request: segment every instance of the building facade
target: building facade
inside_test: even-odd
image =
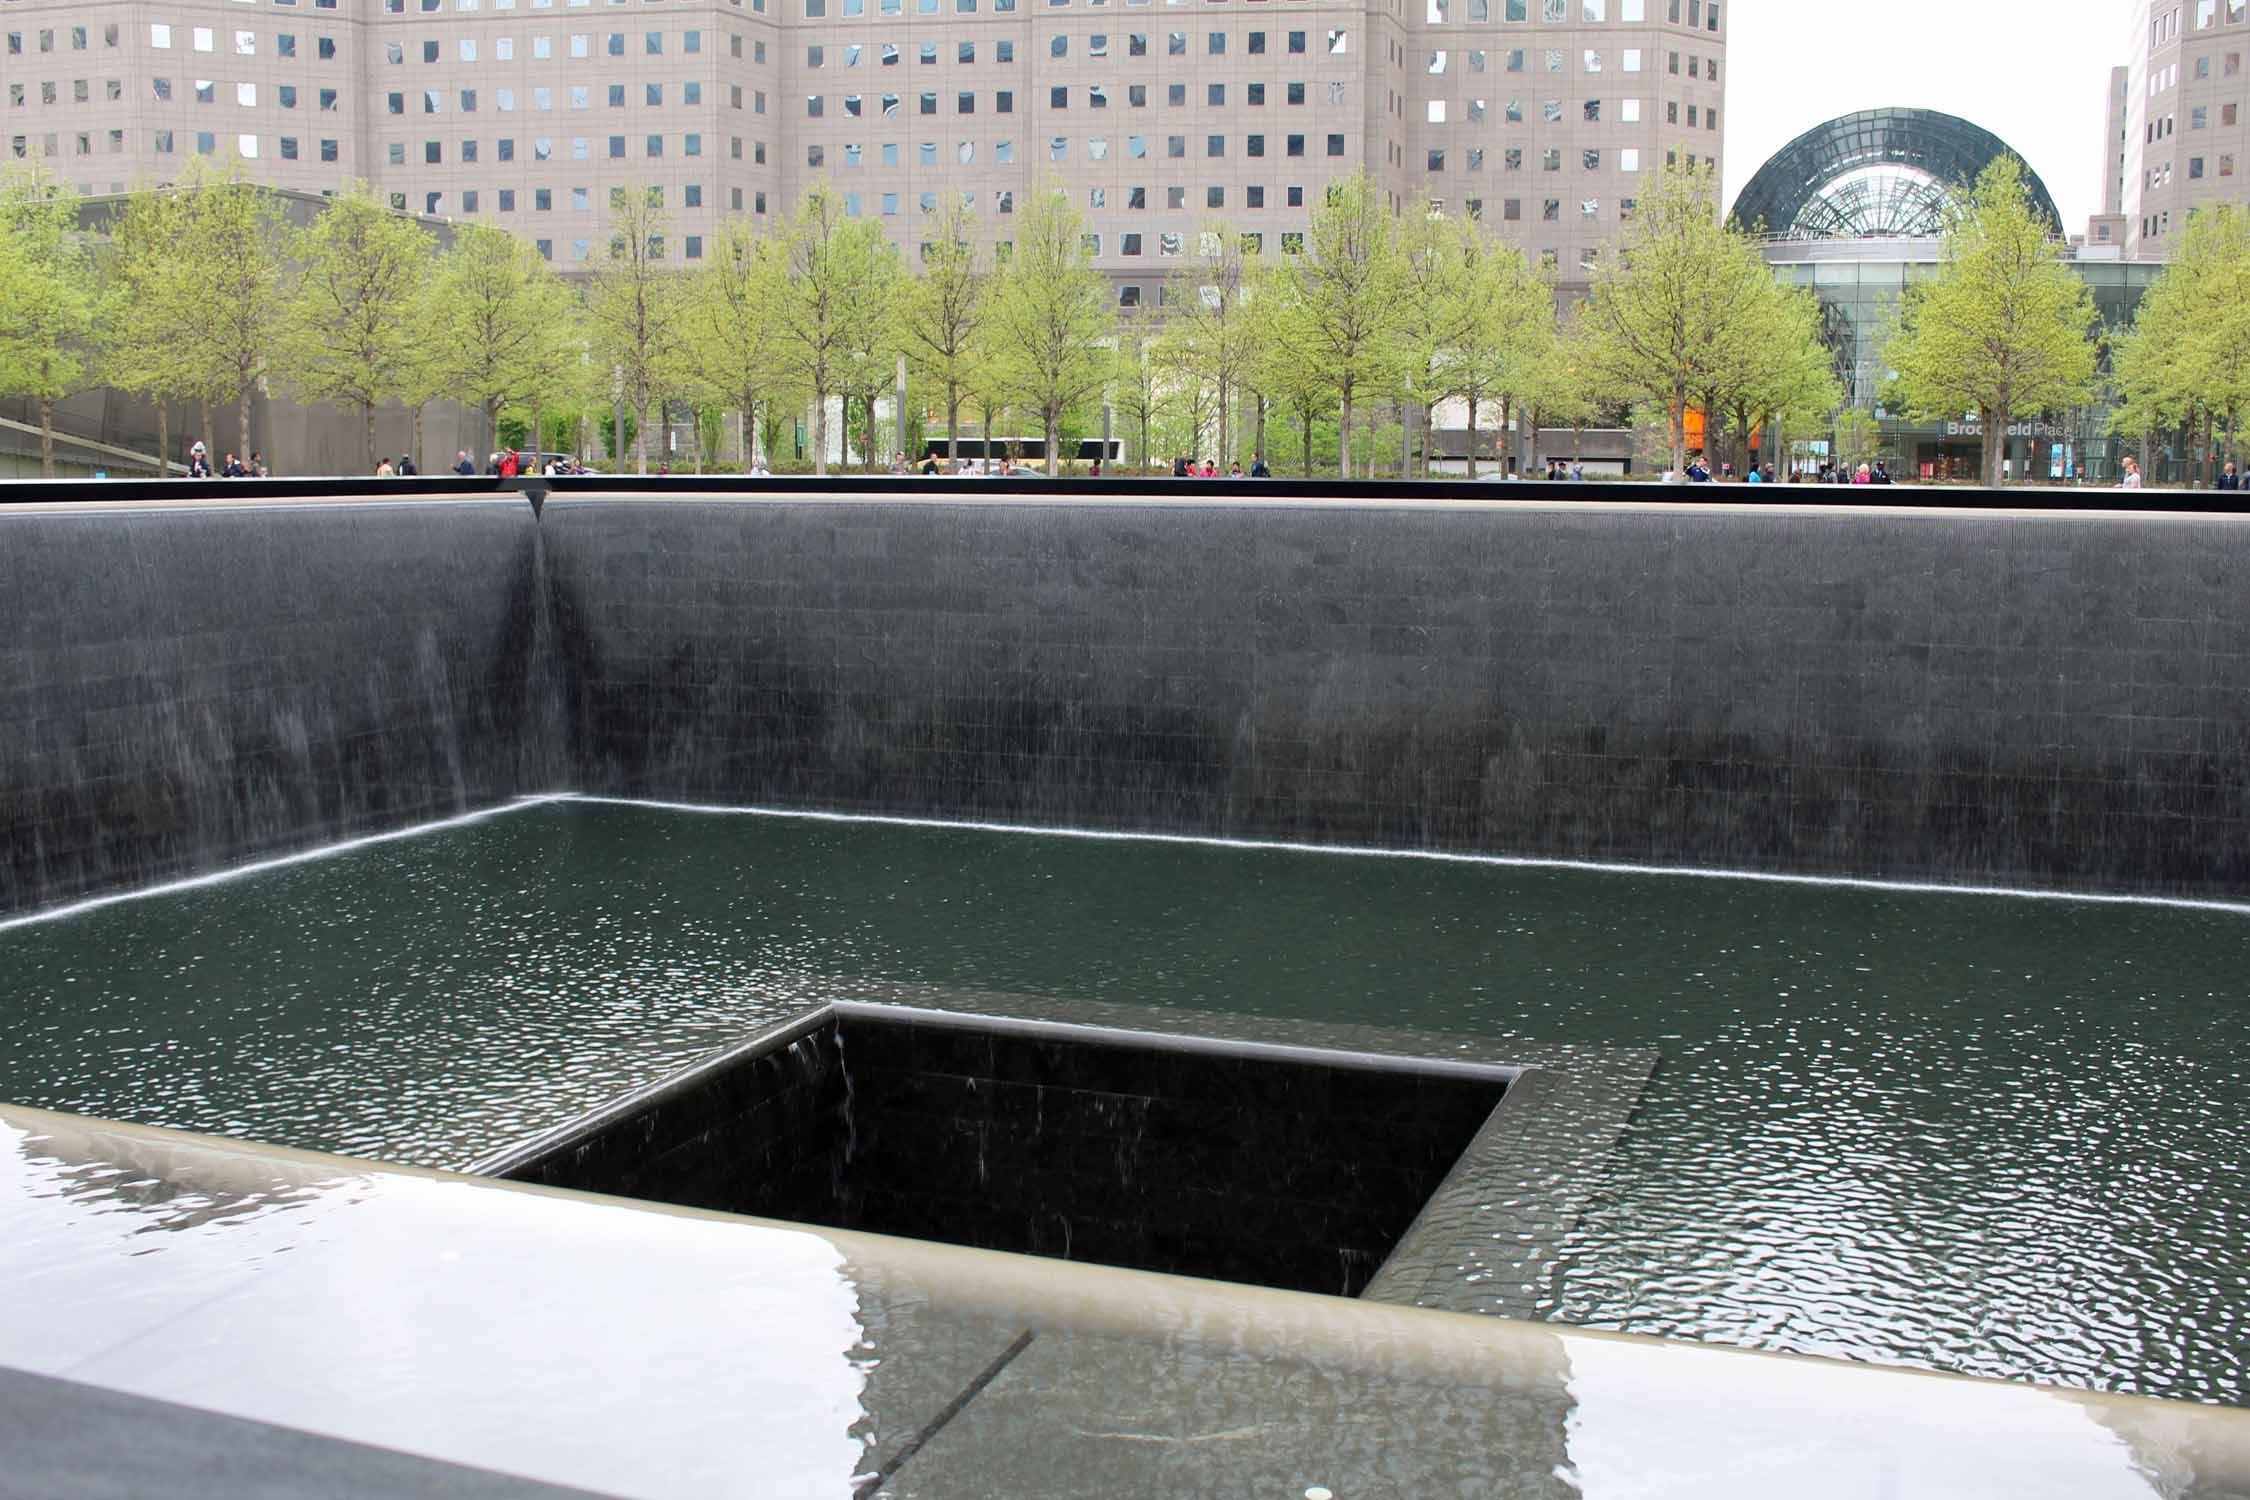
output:
[[[2123,219],[2123,249],[2133,258],[2169,256],[2193,209],[2209,202],[2250,200],[2250,0],[2132,0],[2132,56],[2126,68],[2121,106],[2113,106],[2103,159],[2104,212]]]
[[[1746,185],[1730,212],[1739,227],[1764,234],[1766,259],[1781,284],[1809,288],[1820,304],[1824,336],[1848,405],[1875,418],[1873,452],[1896,477],[1925,480],[1974,479],[1983,435],[1974,413],[1939,421],[1913,418],[1884,406],[1891,372],[1883,351],[1907,288],[1936,274],[1957,190],[2003,153],[2022,157],[1999,137],[1966,119],[1932,110],[1891,108],[1846,115],[1808,129],[1769,159]],[[2123,451],[2107,429],[2113,403],[2103,398],[2071,411],[2023,414],[2007,434],[2005,465],[2009,478],[2039,482],[2110,482]],[[2071,268],[2087,284],[2104,329],[2124,328],[2163,266],[2159,259],[2128,260],[2118,244],[2077,243],[2069,250]],[[1838,458],[1833,433],[1801,436],[1771,462],[1814,473]],[[2026,181],[2034,207],[2062,232],[2051,195],[2034,171]]]
[[[1941,422],[1912,418],[1883,406],[1883,391],[1891,372],[1882,355],[1906,287],[1936,274],[1944,242],[1935,238],[1773,241],[1765,255],[1779,282],[1810,288],[1821,303],[1826,337],[1851,404],[1878,419],[1875,455],[1899,478],[1974,481],[1981,451],[1982,430],[1972,413]],[[2131,448],[2107,430],[2114,403],[2105,395],[2090,404],[2064,412],[2022,415],[2010,428],[2005,467],[2010,479],[2034,482],[2112,483],[2118,476],[2119,459]],[[2126,328],[2150,285],[2165,267],[2158,261],[2128,261],[2086,246],[2072,251],[2070,267],[2087,284],[2104,330]],[[2153,480],[2169,482],[2179,468],[2171,451],[2141,451]],[[1828,445],[1804,443],[1793,457],[1800,466],[1816,468],[1833,458]]]
[[[949,197],[968,203],[999,242],[1027,192],[1050,179],[1068,188],[1086,215],[1096,260],[1128,304],[1145,300],[1215,218],[1281,252],[1293,247],[1327,183],[1364,164],[1399,203],[1424,193],[1556,263],[1568,285],[1616,234],[1643,174],[1672,154],[1718,165],[1722,155],[1727,24],[1719,0],[1139,0],[75,0],[0,0],[0,137],[12,158],[40,154],[83,191],[100,194],[170,179],[192,155],[241,159],[260,181],[318,194],[364,178],[404,210],[515,230],[567,271],[597,257],[609,195],[633,187],[661,192],[680,260],[696,262],[717,222],[736,213],[771,220],[822,177],[909,252]]]

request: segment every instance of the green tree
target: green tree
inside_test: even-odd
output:
[[[2174,258],[2141,299],[2132,326],[2115,339],[2114,372],[2121,404],[2112,422],[2114,429],[2137,437],[2184,426],[2191,430],[2207,425],[2233,459],[2241,415],[2250,401],[2250,209],[2230,203],[2200,207],[2190,216]]]
[[[1725,364],[1702,395],[1710,432],[1723,421],[1738,472],[1752,459],[1748,445],[1752,434],[1764,427],[1770,436],[1784,418],[1812,416],[1834,412],[1850,395],[1836,377],[1833,355],[1821,338],[1821,307],[1812,289],[1771,283],[1735,332],[1742,345],[1739,357]]]
[[[890,249],[876,221],[847,217],[842,196],[823,180],[812,184],[800,199],[782,236],[787,289],[776,313],[778,367],[788,385],[812,398],[811,434],[815,474],[828,473],[828,399],[850,393],[861,374],[864,330],[856,325],[869,320],[887,321],[888,309],[880,303],[880,291],[888,285]]]
[[[1406,282],[1394,328],[1396,381],[1405,407],[1401,477],[1411,477],[1416,463],[1415,433],[1421,433],[1420,471],[1425,478],[1429,471],[1429,417],[1433,404],[1451,392],[1456,363],[1478,334],[1480,319],[1487,314],[1477,273],[1483,251],[1471,222],[1435,211],[1425,198],[1410,205],[1402,221],[1399,246]]]
[[[1730,392],[1765,353],[1758,348],[1758,312],[1770,305],[1774,282],[1753,240],[1719,221],[1713,168],[1707,164],[1670,166],[1650,177],[1614,252],[1597,261],[1580,318],[1584,383],[1614,400],[1645,403],[1667,413],[1671,470],[1685,469],[1687,413],[1693,404]]]
[[[184,341],[201,341],[211,365],[210,397],[235,403],[238,423],[237,452],[249,453],[251,405],[282,347],[289,307],[282,215],[274,195],[244,178],[239,161],[223,169],[184,173],[179,185],[185,210],[181,241],[183,259],[191,269],[187,278],[188,315],[179,333]]]
[[[1146,311],[1139,318],[1122,323],[1111,391],[1113,404],[1134,437],[1134,464],[1145,469],[1150,464],[1152,428],[1162,410],[1165,397],[1162,373],[1151,351],[1157,330],[1154,311]]]
[[[149,398],[156,410],[158,475],[168,474],[172,456],[171,415],[173,403],[211,397],[217,375],[206,344],[181,335],[191,324],[194,282],[200,270],[188,261],[185,251],[190,202],[186,191],[166,189],[134,191],[113,219],[99,264],[100,305],[97,319],[101,378],[111,386]]]
[[[1168,383],[1182,390],[1194,387],[1194,404],[1211,416],[1216,460],[1223,467],[1238,454],[1234,438],[1236,409],[1258,363],[1262,336],[1251,305],[1256,298],[1261,269],[1256,258],[1246,254],[1242,237],[1222,221],[1212,220],[1197,235],[1198,255],[1169,277],[1164,302],[1166,312],[1153,354]]]
[[[871,469],[886,446],[877,418],[877,404],[884,391],[895,387],[900,360],[896,313],[905,280],[895,246],[872,219],[847,220],[845,245],[854,268],[856,313],[846,320],[838,377],[848,405],[856,395],[863,423],[860,447],[862,467]]]
[[[498,444],[498,419],[503,408],[558,409],[580,396],[586,365],[579,300],[529,241],[490,226],[460,225],[430,284],[426,343],[441,389],[480,411],[479,452],[491,452]],[[530,441],[535,449],[548,447],[544,434],[535,430]]]
[[[367,184],[355,181],[291,238],[289,256],[298,268],[286,322],[283,367],[289,383],[302,398],[357,408],[363,419],[363,465],[370,472],[376,463],[376,409],[408,393],[411,369],[426,339],[413,320],[435,248],[431,235],[412,219],[391,209]]]
[[[781,245],[762,235],[751,220],[738,216],[721,221],[710,241],[705,266],[694,276],[689,289],[690,310],[683,349],[698,386],[708,397],[736,413],[744,466],[747,470],[756,447],[759,409],[775,398],[780,380],[777,314],[788,294]]]
[[[1066,412],[1094,399],[1105,389],[1114,360],[1115,317],[1109,281],[1093,269],[1083,235],[1084,223],[1064,189],[1045,182],[1028,193],[1016,227],[1013,251],[997,276],[989,319],[991,357],[1009,391],[1040,413],[1051,478],[1061,475],[1060,434]]]
[[[1973,410],[1982,422],[1984,483],[2002,483],[2007,429],[2016,414],[2063,409],[2090,400],[2097,360],[2093,336],[2096,314],[2089,290],[2065,262],[2055,227],[2036,210],[2021,163],[2005,155],[1987,166],[1952,215],[1936,276],[1908,288],[1884,358],[1897,373],[1898,398],[1908,411],[1923,417],[1947,417]]]
[[[682,321],[681,279],[666,257],[668,220],[656,191],[635,185],[611,189],[605,257],[592,282],[589,299],[589,335],[598,363],[612,372],[613,385],[636,420],[634,457],[637,474],[647,474],[647,442],[650,407],[665,391]]]
[[[54,407],[82,386],[96,303],[91,262],[76,227],[77,194],[37,158],[11,164],[0,176],[0,394],[34,399],[39,417],[42,477],[55,477]]]
[[[977,331],[989,283],[989,271],[976,242],[976,220],[950,195],[937,217],[926,224],[922,263],[918,274],[905,284],[897,313],[897,337],[913,373],[944,393],[949,459],[958,459],[957,442],[962,396],[978,354]]]
[[[1396,220],[1387,209],[1382,191],[1364,168],[1333,184],[1311,218],[1302,253],[1284,256],[1268,328],[1287,358],[1314,372],[1334,396],[1340,413],[1339,473],[1348,479],[1353,473],[1351,434],[1357,400],[1367,389],[1385,390],[1391,378],[1397,321],[1406,286]]]
[[[1833,422],[1837,462],[1844,467],[1852,468],[1875,457],[1880,435],[1880,426],[1872,414],[1854,407],[1847,407],[1836,413]]]
[[[1443,394],[1462,400],[1466,406],[1468,474],[1475,478],[1479,459],[1479,413],[1486,405],[1499,405],[1502,445],[1510,417],[1547,384],[1560,356],[1554,273],[1532,264],[1519,248],[1479,236],[1473,242],[1468,298],[1471,315],[1459,341],[1444,360],[1439,385]],[[1496,446],[1495,456],[1505,473],[1504,459]]]

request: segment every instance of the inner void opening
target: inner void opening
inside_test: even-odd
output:
[[[1306,1291],[1356,1296],[1382,1265],[1505,1095],[1513,1069],[838,1002],[821,1008],[494,1163],[492,1171],[517,1180],[827,1226]]]

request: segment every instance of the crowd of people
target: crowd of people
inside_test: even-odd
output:
[[[245,461],[231,451],[226,453],[221,464],[214,467],[204,444],[198,440],[191,447],[185,474],[189,478],[262,478],[271,477],[261,451],[253,451]]]
[[[949,460],[932,451],[913,464],[902,458],[893,462],[890,473],[897,476],[994,478],[1003,477],[1044,477],[1045,470],[1001,457],[966,457]],[[1196,460],[1183,454],[1173,459],[1172,476],[1178,478],[1270,478],[1271,471],[1260,453],[1246,471],[1238,460],[1223,474],[1213,459]],[[1102,459],[1091,460],[1084,477],[1099,479],[1107,472]],[[767,474],[762,465],[749,471],[753,478]]]

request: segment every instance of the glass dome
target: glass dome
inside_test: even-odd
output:
[[[1927,237],[1941,234],[1956,185],[1970,182],[1995,158],[2012,152],[2004,141],[1966,120],[1931,110],[1884,109],[1840,117],[1804,133],[1767,161],[1738,198],[1731,217],[1738,226],[1767,236],[1796,240],[1826,240],[1877,237]],[[2059,217],[2046,187],[2026,168],[2035,206],[2059,228]]]

